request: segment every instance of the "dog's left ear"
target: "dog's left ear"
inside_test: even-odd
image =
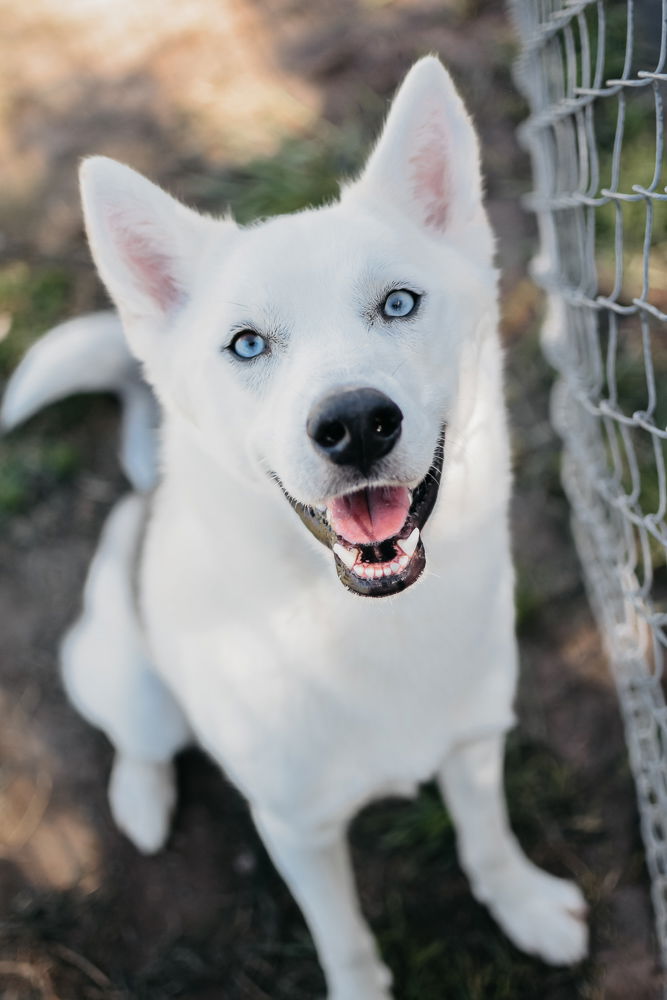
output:
[[[430,56],[419,60],[409,72],[393,101],[383,132],[359,180],[344,192],[343,200],[362,200],[386,217],[398,213],[410,219],[436,237],[441,234],[455,235],[471,224],[482,221],[482,188],[477,137],[472,123],[449,75],[438,58]]]

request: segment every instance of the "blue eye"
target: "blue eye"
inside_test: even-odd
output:
[[[418,303],[418,297],[407,290],[402,289],[391,292],[385,300],[382,309],[385,316],[392,318],[401,318],[410,315],[415,309]]]
[[[268,346],[267,341],[259,334],[251,330],[244,330],[237,334],[231,342],[230,348],[237,357],[243,360],[250,360],[260,355],[266,351]]]

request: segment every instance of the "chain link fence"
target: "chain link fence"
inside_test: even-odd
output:
[[[526,199],[537,220],[541,247],[533,265],[534,276],[546,291],[547,306],[542,336],[544,351],[559,374],[552,395],[553,423],[564,440],[563,483],[571,504],[573,530],[592,604],[608,650],[621,703],[632,770],[635,777],[661,953],[667,967],[667,721],[664,662],[667,639],[667,475],[665,466],[667,434],[667,197],[664,170],[664,99],[667,94],[667,0],[510,0],[521,47],[515,77],[531,109],[520,135],[532,157],[534,190]]]

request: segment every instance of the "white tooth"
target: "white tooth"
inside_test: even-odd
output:
[[[359,562],[353,568],[354,573],[362,578],[364,575],[364,568],[363,563]]]
[[[389,565],[385,565],[383,569],[384,576],[389,576],[393,573]]]
[[[397,540],[396,544],[399,549],[409,557],[411,557],[415,550],[419,541],[420,533],[419,528],[415,528],[407,538],[403,540]]]
[[[371,566],[366,566],[365,569],[365,574],[366,578],[370,580],[375,578],[374,568]]]
[[[409,560],[409,556],[403,555],[399,557],[398,562],[401,568],[405,568],[408,564]]]
[[[339,543],[335,543],[333,547],[334,552],[349,570],[353,567],[357,560],[358,555],[358,551],[356,548],[348,549]]]
[[[391,570],[395,573],[399,572],[399,571],[401,567],[398,561],[393,561],[390,565]]]

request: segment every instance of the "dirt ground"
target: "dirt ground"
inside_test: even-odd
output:
[[[592,958],[579,969],[556,971],[517,954],[472,900],[455,861],[452,830],[429,788],[416,803],[381,803],[365,811],[353,828],[355,860],[364,906],[396,977],[396,999],[648,1000],[659,996],[661,983],[634,799],[615,694],[586,604],[558,481],[557,445],[547,421],[549,376],[535,343],[540,302],[525,273],[535,234],[517,199],[528,184],[528,163],[516,145],[513,128],[524,112],[510,80],[513,36],[499,4],[488,0],[350,0],[322,5],[300,0],[79,1],[0,2],[0,160],[4,177],[0,197],[0,335],[5,377],[23,344],[48,324],[104,302],[83,242],[75,180],[77,161],[86,153],[106,153],[130,163],[196,204],[221,210],[228,191],[242,213],[263,208],[244,188],[260,181],[270,192],[300,168],[299,147],[336,149],[336,163],[349,170],[374,132],[390,94],[414,57],[438,51],[455,75],[481,131],[490,213],[498,234],[517,478],[514,521],[522,666],[519,731],[512,740],[508,768],[509,796],[516,829],[534,860],[581,883],[591,903]],[[66,703],[56,674],[58,639],[77,611],[84,576],[104,515],[124,487],[115,459],[116,413],[113,401],[97,397],[56,406],[4,444],[5,486],[0,485],[0,624],[0,997],[4,1000],[267,1000],[310,1000],[324,991],[321,976],[301,918],[258,842],[242,799],[204,756],[192,749],[179,760],[180,802],[169,846],[154,858],[141,858],[112,826],[103,790],[110,764],[110,747]],[[288,197],[307,197],[310,181],[304,174]]]

